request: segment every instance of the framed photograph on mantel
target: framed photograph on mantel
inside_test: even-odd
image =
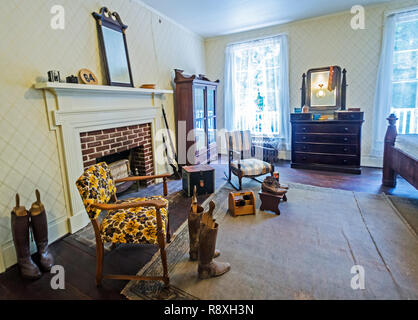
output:
[[[127,25],[123,24],[119,15],[117,12],[110,12],[108,8],[102,7],[99,13],[93,12],[92,15],[96,19],[101,55],[103,61],[105,66],[108,85],[115,86],[134,87],[130,64],[125,31],[126,33]]]

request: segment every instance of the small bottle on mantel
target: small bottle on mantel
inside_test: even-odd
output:
[[[197,213],[197,189],[195,185],[193,190],[192,205],[192,211],[193,213]]]

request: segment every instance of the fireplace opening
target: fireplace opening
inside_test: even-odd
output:
[[[150,123],[141,124],[93,131],[80,133],[80,141],[84,168],[103,161],[107,163],[111,169],[113,178],[116,179],[134,175],[148,176],[154,174],[153,156],[151,126]],[[129,188],[128,184],[117,184],[118,193],[123,191],[123,188]],[[143,182],[143,185],[148,185],[153,181]]]
[[[147,175],[145,156],[144,145],[140,145],[140,146],[130,149],[96,158],[96,163],[102,162],[106,162],[110,169],[113,178],[117,179],[135,175],[136,176],[142,176]],[[118,193],[122,192],[128,189],[134,182],[130,182],[128,183],[123,183],[117,184]],[[139,184],[141,186],[146,186],[152,182],[148,181],[140,181]]]

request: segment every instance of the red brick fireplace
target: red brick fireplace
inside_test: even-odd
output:
[[[80,133],[80,137],[84,168],[96,163],[98,159],[109,158],[108,156],[120,154],[122,159],[130,152],[126,152],[131,150],[131,170],[134,171],[134,168],[138,168],[138,175],[153,175],[154,173],[152,144],[151,123],[127,126]]]

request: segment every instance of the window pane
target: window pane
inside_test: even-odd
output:
[[[409,51],[405,52],[395,52],[394,57],[394,62],[393,79],[398,80],[417,79],[417,51]]]
[[[405,82],[401,83],[394,83],[392,91],[392,104],[393,108],[416,108],[416,104],[417,82]]]
[[[395,32],[395,51],[404,50],[418,49],[418,20],[413,20],[415,21],[400,22],[397,24]]]

